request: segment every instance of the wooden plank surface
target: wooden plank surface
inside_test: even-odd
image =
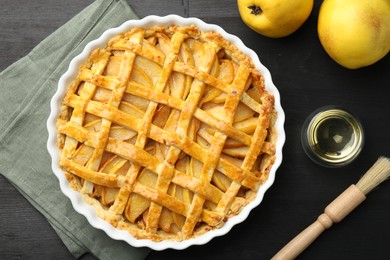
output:
[[[271,71],[274,82],[280,91],[286,116],[285,128],[287,135],[283,163],[277,173],[276,182],[266,194],[263,203],[251,213],[245,222],[236,226],[226,235],[215,239],[203,246],[194,246],[182,251],[168,250],[150,253],[148,259],[268,259],[320,214],[325,206],[347,187],[358,180],[379,155],[390,155],[389,119],[390,115],[390,59],[389,55],[373,66],[358,70],[347,70],[334,63],[326,54],[319,43],[316,30],[317,15],[321,1],[316,1],[313,13],[301,29],[291,36],[283,39],[269,39],[256,34],[243,24],[237,11],[235,0],[223,1],[202,0],[186,1],[133,0],[128,2],[138,16],[175,14],[198,17],[210,23],[218,24],[227,31],[240,37],[247,46],[255,50],[263,64]],[[309,248],[301,255],[300,259],[390,259],[390,195],[390,182],[384,184],[370,195],[366,202],[340,224],[327,231]],[[89,4],[92,0],[51,1],[47,0],[1,0],[0,5],[0,70],[4,69],[27,53],[42,40]],[[316,108],[331,104],[341,105],[353,111],[363,122],[366,132],[366,143],[361,155],[352,165],[338,169],[329,169],[318,166],[308,159],[301,148],[300,131],[305,118]],[[48,223],[19,193],[7,180],[0,176],[0,259],[73,259],[71,255]],[[90,254],[82,259],[95,259]]]

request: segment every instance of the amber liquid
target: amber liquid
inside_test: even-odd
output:
[[[352,115],[342,110],[336,109],[332,109],[318,113],[313,119],[307,131],[308,144],[317,158],[326,163],[333,165],[341,165],[346,162],[353,160],[360,151],[362,146],[363,138],[363,131],[361,126]]]
[[[342,118],[330,118],[325,120],[320,124],[318,126],[316,133],[316,150],[323,156],[339,157],[343,157],[348,156],[353,145],[355,138],[353,126],[346,120]]]
[[[336,106],[327,106],[316,110],[307,118],[302,128],[301,135],[301,140],[303,149],[310,159],[322,166],[329,167],[340,167],[348,164],[354,160],[359,154],[364,144],[364,131],[360,121],[344,109]]]

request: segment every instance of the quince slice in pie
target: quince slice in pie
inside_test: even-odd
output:
[[[253,64],[252,60],[219,34],[211,31],[204,32],[195,26],[180,27],[173,25],[145,28],[134,28],[111,39],[106,47],[94,50],[80,68],[77,76],[69,86],[63,101],[57,124],[60,159],[59,164],[65,173],[71,187],[81,193],[86,202],[94,206],[99,216],[117,228],[127,230],[134,238],[147,239],[155,241],[188,239],[220,227],[231,217],[240,213],[241,209],[254,199],[260,186],[264,183],[275,160],[275,144],[277,137],[274,125],[276,115],[273,95],[269,94],[264,86],[263,77]]]

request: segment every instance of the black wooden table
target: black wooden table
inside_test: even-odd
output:
[[[338,65],[327,56],[318,39],[316,27],[320,1],[316,1],[313,11],[307,22],[294,35],[281,39],[269,39],[257,34],[244,25],[239,16],[235,0],[223,1],[201,0],[197,1],[181,0],[152,0],[129,0],[128,2],[138,16],[175,14],[200,18],[209,23],[218,24],[228,32],[239,36],[247,46],[255,51],[264,65],[271,71],[274,82],[280,91],[286,116],[285,128],[287,136],[282,164],[278,171],[275,183],[266,194],[263,203],[253,211],[245,222],[236,226],[226,235],[215,239],[203,246],[194,246],[182,251],[167,250],[160,252],[152,252],[147,259],[269,259],[286,243],[321,214],[325,206],[352,183],[356,183],[359,178],[380,155],[390,155],[390,59],[389,55],[373,66],[356,70],[347,70]],[[299,259],[390,259],[390,181],[370,194],[365,202],[341,223],[335,225],[325,233],[301,255]],[[52,1],[48,0],[0,0],[0,71],[26,54],[42,40],[93,1],[91,0]],[[366,130],[366,144],[359,158],[349,166],[336,169],[323,168],[310,161],[301,148],[300,131],[305,118],[316,108],[330,104],[344,106],[359,116]],[[0,175],[0,259],[71,259],[72,257],[45,219],[22,197],[4,177]],[[94,259],[92,255],[85,255],[82,259]]]

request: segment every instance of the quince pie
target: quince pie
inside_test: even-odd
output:
[[[87,202],[95,207],[99,216],[119,229],[127,230],[136,238],[156,241],[189,239],[221,226],[231,217],[239,213],[243,207],[255,198],[259,187],[267,179],[271,167],[275,160],[275,144],[276,140],[274,98],[264,87],[263,77],[253,64],[252,60],[219,34],[211,31],[203,32],[196,26],[181,27],[173,25],[144,28],[134,28],[111,39],[106,47],[94,50],[79,70],[77,77],[69,86],[63,101],[57,124],[60,159],[59,164],[73,189],[79,191]]]

